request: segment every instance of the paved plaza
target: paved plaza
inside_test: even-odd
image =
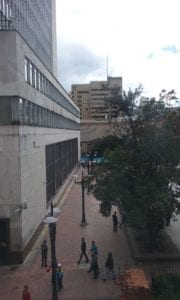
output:
[[[83,227],[80,226],[82,209],[81,211],[82,200],[80,184],[72,183],[66,192],[59,206],[61,212],[58,218],[56,238],[56,250],[58,262],[61,262],[64,270],[64,288],[59,294],[59,299],[75,300],[82,299],[100,299],[104,300],[117,299],[121,299],[121,292],[120,287],[116,281],[111,280],[103,281],[102,276],[108,251],[112,252],[114,259],[116,273],[126,265],[132,265],[133,263],[131,259],[129,247],[123,229],[118,230],[118,232],[113,232],[112,227],[112,218],[106,218],[99,214],[99,202],[90,194],[85,194],[85,208],[86,212],[87,226]],[[48,255],[48,265],[50,262],[50,247],[48,227],[46,226],[28,256],[23,265],[13,266],[0,266],[0,300],[22,299],[22,291],[24,285],[28,285],[32,296],[32,300],[50,300],[52,287],[51,284],[51,272],[46,272],[44,268],[41,268],[41,259],[40,246],[43,239],[47,237],[49,250]],[[91,241],[95,240],[98,247],[99,257],[100,275],[98,279],[94,279],[92,275],[87,272],[89,265],[82,261],[80,265],[76,265],[80,254],[81,237],[85,237],[88,250],[90,249]],[[78,181],[81,180],[80,171]]]

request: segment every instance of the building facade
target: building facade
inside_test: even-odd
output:
[[[67,186],[74,168],[79,160],[80,136],[80,129],[79,110],[56,78],[57,71],[56,44],[55,0],[30,1],[26,0],[0,0],[0,164],[1,168],[0,177],[0,264],[22,263],[32,245],[35,234],[40,228],[45,215],[51,202],[56,204]]]
[[[83,155],[91,151],[94,144],[95,143],[100,139],[112,134],[112,132],[111,128],[109,124],[110,123],[105,120],[101,121],[91,120],[81,120],[80,126],[81,142],[81,154]]]
[[[71,97],[75,104],[79,107],[80,111],[80,118],[83,120],[91,120],[102,121],[108,118],[112,119],[117,117],[117,110],[115,106],[109,106],[106,101],[110,94],[110,90],[117,88],[120,94],[122,91],[122,77],[108,77],[106,81],[93,81],[88,84],[73,84],[71,90]]]

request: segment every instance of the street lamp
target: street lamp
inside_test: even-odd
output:
[[[82,215],[81,226],[83,226],[87,224],[85,214],[85,195],[84,190],[85,192],[84,180],[84,176],[83,167],[82,170],[82,177],[81,181],[82,197]]]
[[[79,181],[76,181],[77,175],[74,175],[74,182],[78,184],[81,184],[82,196],[82,219],[80,225],[83,226],[87,225],[85,214],[85,191],[84,178],[83,167],[81,168],[82,172],[81,181],[77,182]]]
[[[56,235],[56,226],[57,218],[56,218],[52,215],[55,213],[56,215],[61,211],[57,208],[53,208],[53,204],[51,202],[51,207],[49,211],[51,215],[47,217],[44,219],[44,223],[48,224],[49,226],[49,230],[51,245],[51,259],[52,277],[52,300],[58,300],[58,295],[56,281],[56,269],[57,265],[56,256],[56,249],[55,245]]]

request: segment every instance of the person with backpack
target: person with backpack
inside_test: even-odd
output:
[[[98,258],[96,254],[94,253],[93,252],[92,256],[90,268],[88,271],[88,273],[92,273],[90,272],[93,271],[94,279],[98,279],[97,278],[99,274],[99,271]]]
[[[59,262],[56,272],[56,279],[57,285],[59,292],[63,287],[63,271],[62,266]]]
[[[91,256],[93,256],[94,253],[97,257],[98,255],[98,251],[97,246],[95,242],[96,241],[92,241],[90,251],[88,252],[91,252]]]
[[[114,266],[114,261],[112,255],[111,251],[110,253],[109,251],[105,265],[105,273],[103,277],[103,280],[106,281],[109,276],[110,272],[111,273],[113,281],[115,279]]]

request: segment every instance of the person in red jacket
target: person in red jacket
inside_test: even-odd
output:
[[[22,300],[31,300],[31,296],[29,290],[28,291],[28,286],[26,285],[25,284],[22,295]]]

